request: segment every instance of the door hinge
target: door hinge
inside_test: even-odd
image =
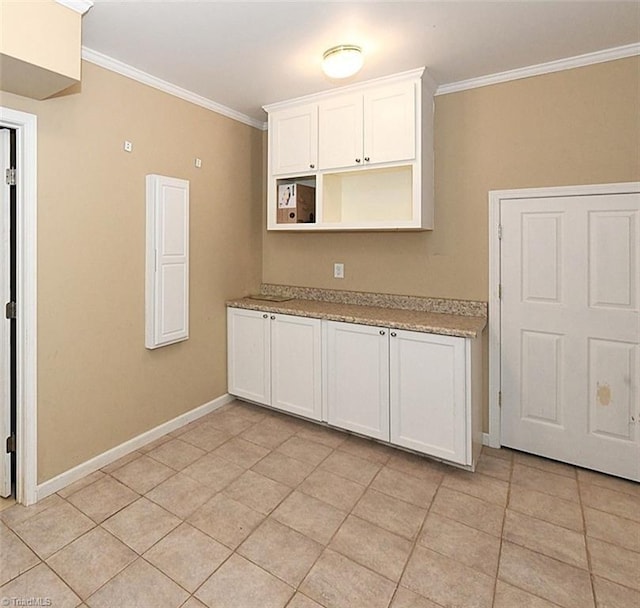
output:
[[[13,186],[17,185],[16,184],[16,169],[14,168],[7,168],[5,173],[5,177],[6,185]]]
[[[17,307],[16,302],[11,301],[6,303],[5,310],[5,315],[6,319],[16,319],[17,313]]]
[[[502,240],[503,234],[503,228],[501,224],[499,224],[498,227],[498,239],[501,240]]]
[[[16,452],[16,439],[15,435],[12,434],[6,438],[6,453],[12,453]]]
[[[502,393],[500,390],[498,393],[498,406],[501,407],[502,407]]]
[[[502,299],[502,286],[500,283],[498,286],[498,299]]]

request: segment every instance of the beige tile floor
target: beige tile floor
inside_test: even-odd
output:
[[[247,404],[235,402],[117,461],[30,508],[9,504],[0,511],[0,603],[13,606],[31,598],[48,599],[54,608],[82,606],[117,608],[281,608],[386,608],[548,608],[628,608],[640,606],[640,485],[512,451],[484,449],[476,474],[467,472]]]

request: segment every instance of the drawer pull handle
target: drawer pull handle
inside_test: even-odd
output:
[[[361,159],[360,158],[356,158],[355,161],[356,163],[360,163],[361,161]]]
[[[364,158],[365,162],[369,162],[370,161],[370,157],[366,157]]]
[[[311,169],[314,169],[315,168],[315,164],[311,164],[309,165]]]

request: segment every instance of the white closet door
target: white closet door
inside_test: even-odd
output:
[[[189,323],[189,181],[157,175],[147,175],[147,274],[146,297],[146,347],[151,349],[188,339]]]
[[[613,194],[607,195],[526,199],[502,202],[501,210],[502,354],[502,443],[507,446],[640,481],[640,328],[639,317],[640,295],[640,194]]]

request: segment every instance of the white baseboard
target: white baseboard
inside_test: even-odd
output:
[[[490,434],[488,433],[483,433],[482,440],[482,445],[488,446],[492,445],[490,443]]]
[[[175,430],[219,408],[236,398],[228,394],[224,394],[220,397],[202,405],[137,436],[85,462],[80,464],[37,486],[36,491],[38,501],[54,493],[88,475],[108,465],[129,453],[140,448],[170,432]]]

